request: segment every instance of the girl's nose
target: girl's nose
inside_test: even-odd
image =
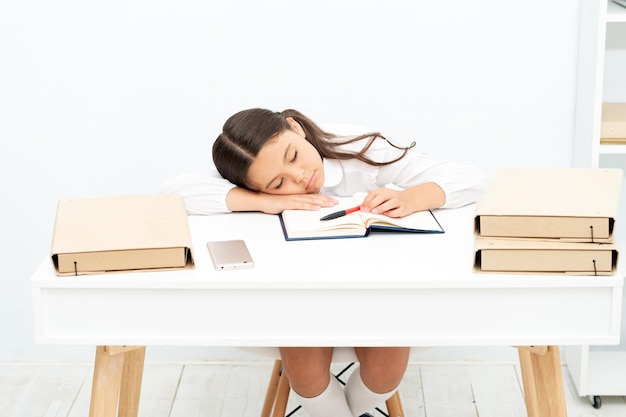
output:
[[[300,182],[304,179],[305,175],[305,170],[300,168],[295,168],[295,166],[292,173],[292,177],[295,183],[299,183]]]

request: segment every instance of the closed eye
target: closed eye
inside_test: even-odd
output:
[[[290,163],[292,163],[296,161],[298,154],[297,150],[296,152],[295,150],[294,155],[290,161]]]
[[[274,188],[276,189],[280,189],[283,184],[283,180],[284,181],[282,177],[279,182]]]

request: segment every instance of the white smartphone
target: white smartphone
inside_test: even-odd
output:
[[[207,242],[207,247],[216,270],[226,270],[250,268],[254,267],[254,262],[248,250],[247,246],[243,240],[228,240],[224,241],[215,241]]]

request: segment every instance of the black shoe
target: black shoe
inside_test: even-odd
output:
[[[373,417],[373,415],[369,413],[364,413],[366,414],[363,414],[359,417]]]

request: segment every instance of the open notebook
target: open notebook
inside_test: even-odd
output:
[[[338,198],[339,202],[336,206],[329,208],[324,208],[318,211],[294,210],[285,210],[279,217],[284,234],[286,240],[295,240],[367,237],[373,230],[418,233],[445,233],[432,211],[417,212],[401,218],[395,218],[358,211],[335,219],[324,221],[319,220],[324,216],[337,211],[357,206],[363,201],[366,193],[358,193],[351,197]]]

